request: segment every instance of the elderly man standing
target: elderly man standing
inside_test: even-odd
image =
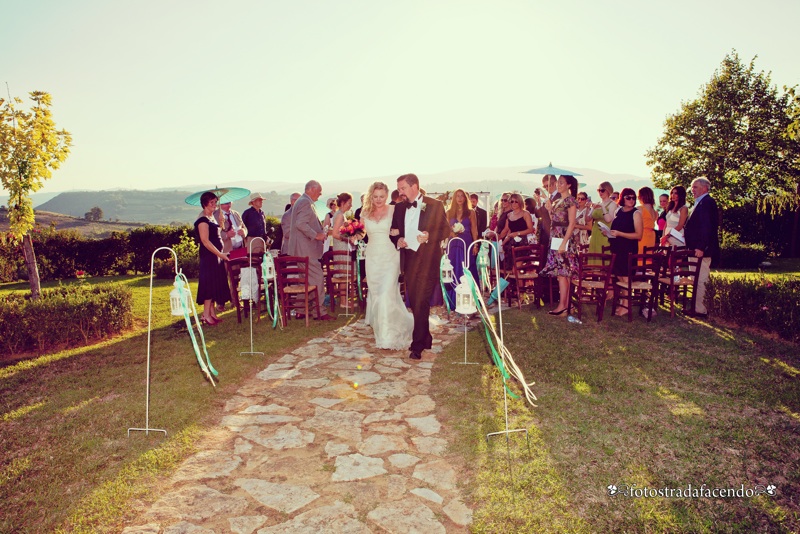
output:
[[[214,215],[221,229],[220,234],[223,246],[222,253],[227,253],[235,249],[244,247],[244,239],[247,235],[247,230],[243,223],[241,215],[236,211],[231,209],[231,203],[228,202],[220,205],[219,209]]]
[[[291,228],[291,215],[295,204],[301,195],[299,192],[291,193],[289,208],[286,210],[281,219],[282,237],[282,242],[280,248],[281,254],[287,254],[288,245]]]
[[[247,231],[246,246],[250,247],[250,242],[259,237],[266,241],[267,237],[266,230],[266,216],[262,209],[264,197],[259,193],[252,193],[249,201],[250,207],[243,212],[242,219]],[[264,244],[258,239],[252,246],[252,253],[258,253],[264,252]]]
[[[304,194],[298,198],[291,210],[287,248],[287,255],[303,257],[308,257],[309,284],[317,286],[318,303],[322,304],[324,296],[324,278],[320,261],[323,254],[323,243],[327,236],[322,230],[322,226],[314,208],[314,204],[322,194],[322,186],[316,180],[311,180],[306,184]],[[316,318],[320,320],[334,320],[332,316],[325,314]]]
[[[699,177],[692,181],[691,189],[695,202],[684,227],[686,246],[689,250],[694,250],[694,254],[700,263],[698,274],[695,299],[695,314],[702,316],[707,315],[707,308],[704,301],[706,286],[709,277],[711,264],[717,261],[719,256],[719,245],[718,228],[719,220],[717,202],[709,195],[710,183],[705,177]]]

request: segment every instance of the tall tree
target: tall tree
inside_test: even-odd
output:
[[[30,231],[34,227],[35,219],[30,194],[42,188],[44,180],[51,179],[53,170],[58,168],[68,155],[71,144],[71,134],[65,130],[57,130],[50,109],[52,102],[51,97],[47,92],[34,91],[28,94],[35,105],[28,112],[16,108],[24,103],[18,98],[0,99],[0,178],[3,187],[10,194],[8,215],[10,222],[10,231],[16,240],[22,240],[26,266],[28,272],[32,299],[40,297],[40,284]]]
[[[780,211],[797,205],[797,187],[800,180],[800,142],[785,135],[790,123],[788,91],[781,94],[771,82],[769,73],[756,72],[754,57],[749,65],[743,65],[735,50],[727,55],[708,83],[701,87],[698,98],[681,104],[680,111],[666,118],[664,133],[655,146],[645,153],[655,186],[667,189],[677,185],[688,186],[695,177],[704,176],[710,181],[717,201],[722,208],[754,202],[763,210]]]

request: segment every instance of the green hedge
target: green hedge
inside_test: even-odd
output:
[[[727,269],[757,269],[762,262],[767,258],[767,252],[764,244],[752,244],[740,242],[739,235],[723,231],[720,246],[720,267]]]
[[[6,353],[15,354],[33,351],[39,353],[52,352],[54,348],[67,348],[87,344],[93,340],[118,333],[131,326],[133,317],[132,308],[132,294],[129,288],[115,284],[102,284],[92,285],[82,284],[44,290],[40,299],[31,302],[24,293],[14,293],[0,298],[0,346]]]
[[[782,338],[795,342],[800,342],[800,306],[800,280],[792,277],[774,277],[768,278],[762,274],[748,275],[741,277],[720,277],[712,274],[706,286],[707,290],[706,297],[709,310],[713,315],[742,326],[754,326],[767,331],[776,333]]]

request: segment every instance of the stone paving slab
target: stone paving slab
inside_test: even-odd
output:
[[[298,533],[467,533],[473,513],[464,503],[457,485],[456,472],[444,456],[447,446],[429,393],[431,368],[442,347],[464,335],[449,324],[432,327],[435,350],[425,352],[421,362],[409,360],[406,351],[391,351],[372,348],[372,330],[361,321],[339,328],[327,337],[316,338],[269,364],[230,399],[218,427],[201,444],[202,450],[186,460],[170,479],[168,490],[145,512],[138,525],[129,525],[123,533],[235,533],[239,534]]]

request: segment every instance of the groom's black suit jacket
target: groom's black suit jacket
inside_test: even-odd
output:
[[[428,242],[421,244],[416,252],[406,249],[401,249],[401,269],[405,277],[406,282],[413,282],[422,272],[426,276],[438,276],[441,253],[440,242],[449,236],[451,231],[445,212],[443,203],[431,197],[423,196],[422,202],[425,207],[420,214],[418,230],[429,232]],[[399,230],[399,235],[389,237],[396,246],[398,240],[405,237],[405,214],[409,204],[404,202],[395,205],[391,228]]]

